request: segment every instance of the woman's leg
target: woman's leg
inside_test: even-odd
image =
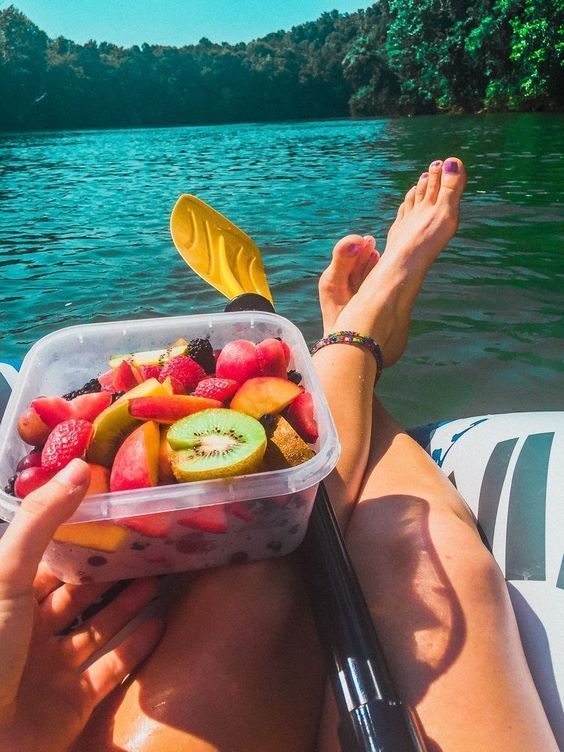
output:
[[[165,617],[166,630],[160,643],[132,680],[102,706],[89,725],[74,752],[266,752],[312,752],[321,709],[324,683],[323,663],[297,562],[291,556],[255,563],[207,570],[195,575],[183,575],[172,581],[173,599]]]
[[[344,451],[334,476],[327,484],[342,525],[347,526],[348,547],[401,696],[417,711],[432,749],[450,750],[557,750],[526,664],[502,574],[481,542],[471,516],[456,490],[422,449],[395,422],[376,401],[370,408],[375,366],[371,355],[355,345],[326,346],[314,358],[341,437]],[[347,304],[339,310],[331,286],[347,272],[337,248],[332,265],[319,285],[322,308],[330,298],[328,320],[336,312],[335,324],[326,323],[333,330],[351,329],[374,336],[382,345],[386,365],[396,361],[404,348],[412,306],[426,271],[458,225],[458,206],[465,182],[462,164],[452,158],[443,165],[435,162],[406,197],[388,237],[386,249],[376,268],[370,272]],[[335,710],[330,698],[325,711],[319,746],[323,750],[338,750]]]

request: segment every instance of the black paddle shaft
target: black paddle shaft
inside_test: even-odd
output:
[[[426,748],[415,716],[401,701],[394,687],[379,640],[325,488],[322,482],[317,493],[305,539],[301,549],[305,577],[307,582],[319,636],[325,654],[329,675],[341,718],[339,736],[343,752],[425,752]],[[258,310],[274,312],[273,305],[259,294],[244,293],[226,305],[225,311]]]

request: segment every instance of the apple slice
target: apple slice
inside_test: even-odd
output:
[[[257,419],[266,414],[277,414],[291,403],[301,392],[301,388],[287,379],[276,377],[267,376],[252,378],[244,382],[232,399],[230,405],[231,409],[245,413]]]
[[[223,407],[223,403],[218,400],[190,395],[175,395],[142,397],[130,399],[129,404],[130,415],[143,420],[153,420],[163,424],[171,424],[182,418],[205,409]]]
[[[156,486],[158,482],[158,459],[160,440],[160,434],[158,424],[153,421],[149,421],[142,424],[128,436],[118,450],[113,463],[110,478],[110,491],[117,491],[151,487]]]
[[[100,414],[95,420],[93,426],[93,433],[90,445],[87,451],[87,461],[93,463],[110,467],[117,451],[124,438],[139,425],[140,421],[131,415],[129,411],[129,398],[166,395],[166,389],[155,379],[149,379],[135,387],[117,400]]]

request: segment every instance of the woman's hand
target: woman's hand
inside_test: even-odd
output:
[[[84,496],[89,482],[89,467],[80,460],[73,460],[48,483],[26,497],[0,542],[0,752],[65,752],[78,736],[96,705],[130,673],[151,651],[159,639],[162,629],[160,620],[153,618],[142,623],[116,647],[85,667],[88,661],[153,598],[156,592],[156,581],[152,579],[136,580],[118,595],[115,600],[73,632],[63,637],[58,636],[77,616],[106,590],[111,583],[80,585],[63,584],[40,562],[45,549],[59,525],[73,513]]]

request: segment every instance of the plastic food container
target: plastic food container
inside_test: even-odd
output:
[[[257,343],[268,337],[282,337],[293,351],[290,366],[301,373],[303,386],[312,393],[319,434],[314,457],[301,465],[292,468],[249,475],[87,496],[69,522],[70,539],[51,541],[44,557],[51,570],[64,582],[74,583],[112,580],[198,569],[285,555],[295,549],[303,539],[319,482],[335,467],[340,450],[335,428],[300,331],[289,321],[273,313],[243,312],[90,324],[61,329],[39,340],[27,354],[0,427],[0,488],[13,475],[17,462],[31,449],[19,437],[16,428],[18,417],[35,397],[64,394],[107,370],[110,354],[160,349],[180,338],[209,337],[215,350],[231,340],[245,338]],[[227,531],[217,532],[187,527],[181,522],[184,510],[212,505],[226,505]],[[122,518],[156,514],[168,532],[160,537],[149,537],[119,523]],[[0,518],[10,521],[19,506],[15,498],[0,490]]]

